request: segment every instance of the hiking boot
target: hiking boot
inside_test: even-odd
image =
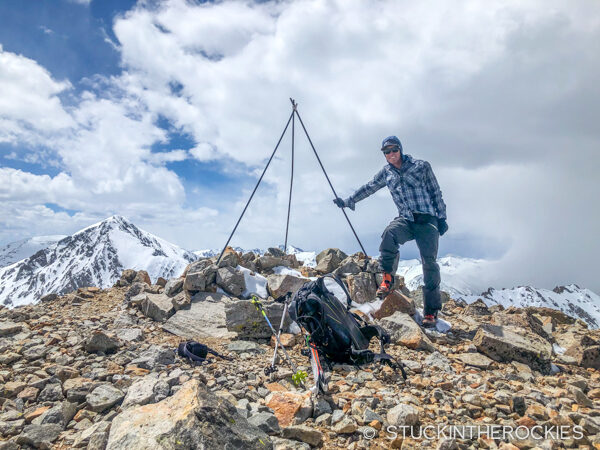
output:
[[[393,276],[390,274],[386,272],[383,273],[383,278],[382,282],[377,290],[376,295],[377,297],[382,298],[386,297],[391,291],[393,283]]]
[[[422,321],[422,326],[425,328],[435,328],[437,323],[437,319],[436,315],[432,314],[429,314],[425,315]]]

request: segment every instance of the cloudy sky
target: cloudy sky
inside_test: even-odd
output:
[[[291,112],[289,97],[297,99],[300,113],[338,194],[345,197],[370,179],[386,163],[378,148],[382,138],[393,133],[401,137],[406,153],[431,162],[447,203],[450,231],[440,240],[440,255],[452,254],[490,260],[480,284],[500,287],[527,284],[548,288],[573,282],[600,292],[597,270],[600,181],[600,60],[596,46],[600,40],[600,7],[596,1],[373,1],[333,0],[193,2],[189,1],[57,0],[0,4],[0,245],[34,235],[68,234],[116,213],[125,216],[141,227],[188,249],[220,248],[226,241]],[[351,253],[360,250],[341,212],[332,204],[333,195],[297,122],[294,186],[289,243],[316,251],[333,245]],[[231,244],[251,248],[283,243],[291,164],[291,138],[288,132]],[[369,254],[377,254],[380,233],[397,212],[387,190],[383,189],[348,213]],[[401,253],[403,258],[417,257],[416,246],[407,244]]]

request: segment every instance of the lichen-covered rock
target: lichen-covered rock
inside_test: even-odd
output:
[[[135,448],[155,449],[174,448],[201,448],[272,449],[272,444],[267,434],[238,414],[235,407],[229,402],[214,395],[196,380],[189,380],[174,395],[158,403],[135,407],[125,410],[113,419],[106,450],[129,450]]]
[[[145,316],[149,317],[158,322],[164,322],[176,312],[173,303],[173,299],[164,294],[146,294],[145,298],[140,305],[140,309]]]
[[[249,338],[254,339],[269,338],[272,334],[264,318],[256,309],[254,305],[248,300],[241,300],[237,301],[232,301],[225,304],[225,312],[226,326],[228,331],[237,333],[240,338]],[[283,313],[283,304],[275,302],[270,302],[266,301],[262,303],[268,317],[272,324],[279,324]],[[284,323],[284,328],[289,326],[290,321],[288,315]]]
[[[109,353],[113,352],[121,346],[120,341],[114,335],[105,333],[101,331],[95,331],[85,340],[85,350],[89,353],[94,353],[98,352]]]
[[[318,254],[316,258],[317,264],[315,268],[316,271],[322,274],[332,273],[338,268],[343,260],[347,258],[346,254],[340,250],[335,248],[330,248],[325,250]]]
[[[407,314],[413,316],[416,311],[415,305],[413,299],[403,294],[398,290],[394,290],[385,298],[379,310],[378,310],[372,314],[374,318],[379,319],[392,315],[394,312],[399,311]]]
[[[172,297],[173,297],[179,293],[183,288],[184,279],[182,278],[174,278],[169,280],[168,280],[164,287],[164,292],[167,296]]]
[[[246,287],[244,276],[242,273],[236,270],[231,267],[222,267],[217,270],[216,280],[216,284],[220,287],[226,292],[236,297],[240,296]]]
[[[276,299],[288,293],[294,294],[309,280],[305,278],[302,278],[290,275],[278,275],[275,274],[267,276],[267,284],[270,295]]]
[[[361,304],[371,302],[375,300],[377,288],[374,275],[367,272],[362,272],[355,275],[348,275],[346,279],[350,295],[354,302]]]
[[[381,320],[382,327],[389,332],[393,341],[412,349],[421,350],[434,351],[435,349],[429,338],[424,333],[421,328],[408,314],[397,311],[392,315]]]
[[[515,328],[508,326],[499,326],[488,324],[482,324],[479,329],[473,340],[473,344],[477,347],[478,351],[497,361],[505,362],[509,362],[514,360],[526,364],[532,368],[546,374],[550,372],[550,364],[552,352],[552,347],[549,342],[534,334],[520,328]]]
[[[95,412],[101,412],[111,407],[122,400],[125,395],[122,391],[108,384],[97,386],[91,393],[86,396],[86,399],[89,409]]]

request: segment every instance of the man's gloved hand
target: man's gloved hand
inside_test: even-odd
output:
[[[347,207],[354,211],[355,208],[355,202],[348,198],[344,200],[341,198],[337,197],[337,198],[333,200],[334,204],[341,208]]]
[[[448,227],[446,219],[438,219],[438,229],[440,236],[444,235],[444,234],[448,229]]]

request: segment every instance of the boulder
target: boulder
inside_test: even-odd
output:
[[[283,427],[289,427],[298,417],[306,415],[305,406],[306,400],[311,398],[309,396],[287,391],[277,391],[269,394],[265,399],[265,403],[274,413],[278,420],[279,424]]]
[[[374,318],[379,319],[390,316],[397,311],[413,316],[416,311],[415,305],[413,299],[403,294],[398,290],[394,290],[385,298],[379,310],[378,310],[372,314]]]
[[[175,313],[175,309],[173,305],[172,299],[163,293],[164,294],[146,294],[146,298],[142,302],[140,306],[141,311],[145,316],[149,317],[158,322],[164,322]]]
[[[131,361],[131,364],[137,365],[138,367],[149,370],[153,370],[155,367],[172,365],[175,361],[175,353],[173,349],[162,347],[157,345],[153,345],[141,353],[139,357]]]
[[[227,330],[226,322],[225,305],[231,302],[230,298],[225,295],[205,292],[201,292],[193,296],[189,309],[183,309],[178,311],[163,324],[162,328],[171,333],[189,340],[201,340],[206,337],[223,338],[232,338],[237,335]]]
[[[144,292],[147,287],[148,287],[145,283],[135,282],[130,287],[124,296],[125,303],[130,303],[131,299]]]
[[[109,384],[97,386],[91,393],[86,396],[86,400],[89,409],[95,412],[101,412],[108,409],[122,400],[125,395],[122,391]]]
[[[463,314],[473,316],[487,316],[491,314],[488,307],[482,299],[478,299],[471,303],[463,310]]]
[[[278,435],[281,430],[277,417],[273,414],[268,412],[259,412],[248,419],[248,422],[252,425],[260,429],[264,432],[270,435]]]
[[[91,335],[86,340],[84,346],[85,350],[89,353],[95,353],[102,352],[106,354],[113,352],[121,346],[120,342],[115,336],[111,334],[107,334],[101,331],[93,331]]]
[[[132,269],[124,269],[122,273],[120,279],[122,283],[122,285],[127,285],[131,284],[134,280],[136,276],[136,271]]]
[[[237,267],[241,263],[241,259],[237,252],[236,252],[229,246],[224,253],[218,265],[218,268],[228,267],[233,268]]]
[[[199,271],[197,272],[188,272],[184,280],[183,286],[185,290],[194,292],[197,291],[204,291],[206,287],[206,280],[203,271]]]
[[[557,324],[570,325],[574,324],[576,321],[576,319],[570,316],[559,310],[554,309],[546,307],[528,307],[524,310],[530,311],[541,316],[546,317],[551,317]]]
[[[216,280],[216,284],[226,292],[238,298],[246,288],[244,274],[231,267],[222,267],[217,270]]]
[[[357,258],[353,256],[349,256],[343,260],[333,273],[334,275],[339,277],[349,275],[354,275],[360,273],[362,270],[364,265],[364,261],[361,261]]]
[[[10,322],[1,321],[3,322],[0,322],[0,336],[7,336],[18,333],[23,329],[22,324],[18,323]]]
[[[164,292],[167,296],[172,297],[173,297],[179,293],[183,288],[184,279],[182,278],[173,278],[168,281],[164,287]]]
[[[420,308],[423,308],[424,304],[423,297],[423,287],[421,286],[415,290],[410,292],[410,296],[415,301],[415,305]],[[440,291],[441,302],[442,304],[442,309],[445,303],[451,299],[448,293],[444,291]]]
[[[245,418],[238,414],[236,408],[227,401],[216,396],[205,388],[198,380],[192,379],[184,384],[174,395],[158,403],[130,408],[122,412],[113,419],[106,450],[129,450],[135,448],[155,449],[174,448],[201,448],[272,449],[272,444],[268,435],[255,426],[249,424]]]
[[[176,311],[183,309],[188,309],[191,304],[191,296],[189,291],[183,290],[170,299],[175,310]]]
[[[375,300],[377,288],[373,274],[366,272],[362,272],[355,275],[348,275],[346,279],[350,295],[354,302],[362,304],[363,303],[367,303]]]
[[[487,370],[493,362],[491,359],[479,353],[465,353],[455,356],[464,364],[470,366],[476,367]]]
[[[256,309],[254,305],[248,300],[238,300],[229,302],[225,304],[225,317],[227,330],[237,333],[240,338],[249,338],[254,339],[269,338],[272,334],[264,318]],[[272,325],[276,328],[280,323],[283,312],[283,304],[275,302],[270,302],[266,301],[261,303]],[[288,315],[284,323],[284,328],[289,327],[290,320]]]
[[[122,341],[129,342],[133,342],[142,341],[144,337],[143,331],[139,328],[119,328],[114,330],[118,338]]]
[[[309,280],[305,278],[302,278],[290,275],[278,275],[275,274],[267,276],[267,284],[270,295],[276,299],[290,292],[294,294]]]
[[[133,282],[139,282],[144,283],[148,285],[152,285],[151,280],[147,271],[141,270],[137,272]]]
[[[282,250],[278,248],[273,247],[269,247],[265,253],[265,255],[268,255],[276,257],[280,257],[282,258],[286,256],[286,253]]]
[[[533,369],[538,370],[544,374],[550,374],[552,347],[549,342],[538,336],[523,329],[506,326],[500,326],[488,324],[481,325],[474,338],[473,343],[476,347],[478,351],[495,360],[501,362],[506,362],[515,361],[524,363]]]
[[[414,406],[410,404],[401,404],[403,403],[397,405],[391,409],[387,413],[387,420],[389,424],[398,427],[403,427],[416,425],[419,421],[419,415],[418,409]]]
[[[138,381],[137,381],[130,386],[124,399],[122,404],[122,408],[133,406],[149,404],[154,402],[155,398],[154,388],[158,382],[158,379],[152,375],[148,375]]]
[[[329,248],[324,250],[317,255],[316,260],[317,264],[315,270],[320,273],[324,274],[333,272],[340,266],[341,262],[347,258],[346,254],[340,250],[335,248]]]
[[[389,317],[383,318],[380,322],[382,327],[389,332],[393,341],[412,349],[419,350],[434,351],[435,349],[429,339],[424,333],[419,325],[408,314],[397,311]]]
[[[62,426],[55,424],[48,424],[38,425],[32,424],[25,426],[22,433],[16,438],[16,443],[23,446],[30,446],[36,448],[52,448],[51,443],[55,441],[63,430]]]
[[[533,313],[521,310],[521,308],[512,308],[512,307],[502,312],[497,312],[493,313],[490,323],[502,326],[511,326],[523,328],[551,342],[553,341],[552,335],[547,333],[542,322],[539,317],[536,317]]]
[[[294,426],[290,426],[284,429],[282,433],[282,437],[286,439],[292,439],[301,441],[306,443],[314,447],[318,447],[322,444],[323,438],[323,433],[320,431],[305,425],[298,425]]]
[[[33,420],[33,423],[40,425],[47,424],[56,424],[61,425],[63,430],[75,415],[77,411],[77,405],[68,401],[64,401],[58,404],[44,412],[41,416]]]
[[[268,271],[278,266],[282,266],[289,267],[289,262],[285,258],[281,257],[277,257],[269,255],[263,255],[255,260],[255,264],[258,270],[262,272]]]

